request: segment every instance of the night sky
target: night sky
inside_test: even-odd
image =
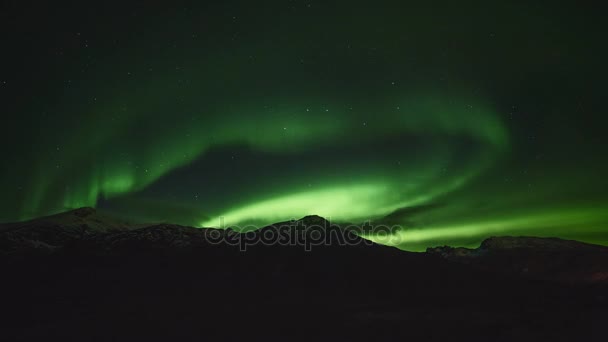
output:
[[[11,1],[0,4],[0,110],[3,114],[0,222],[23,220],[89,205],[116,216],[142,222],[170,222],[198,227],[259,225],[317,214],[338,222],[395,224],[404,227],[395,236],[369,238],[411,250],[442,244],[472,246],[491,235],[554,236],[608,244],[608,145],[606,109],[607,56],[605,12],[589,2],[429,2],[424,5],[403,1],[173,1],[160,6],[145,2],[134,4],[80,1],[75,3]]]

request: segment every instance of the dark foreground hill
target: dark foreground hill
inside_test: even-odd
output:
[[[371,243],[318,217],[311,216],[295,222],[285,222],[244,234],[228,230],[198,229],[165,224],[145,226],[128,224],[100,216],[94,210],[85,208],[48,218],[0,227],[1,288],[3,300],[0,339],[8,341],[142,341],[261,340],[383,340],[542,341],[605,341],[605,327],[608,322],[608,248],[555,239],[500,237],[488,239],[475,250],[446,247],[432,248],[426,253],[411,253]]]

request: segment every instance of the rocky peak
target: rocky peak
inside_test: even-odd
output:
[[[312,226],[312,225],[324,227],[328,227],[330,226],[330,222],[324,218],[320,216],[316,215],[308,215],[298,220],[298,221],[307,226]]]
[[[523,237],[503,236],[499,237],[491,237],[483,241],[478,249],[485,250],[499,250],[522,249],[529,249],[539,251],[561,250],[584,249],[593,249],[602,248],[598,246],[588,244],[581,242],[556,238]]]

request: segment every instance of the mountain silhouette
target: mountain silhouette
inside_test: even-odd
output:
[[[191,341],[204,339],[227,340],[241,339],[292,340],[347,340],[356,341],[408,339],[485,341],[489,340],[520,341],[593,339],[603,334],[603,324],[608,316],[608,248],[564,240],[527,237],[495,237],[487,239],[476,249],[441,247],[430,248],[424,253],[414,253],[376,244],[361,238],[353,230],[345,229],[318,216],[277,223],[252,232],[240,233],[230,229],[202,229],[169,224],[141,225],[120,221],[86,208],[31,221],[3,225],[0,230],[3,309],[5,313],[3,335],[6,340],[130,340],[164,341],[171,339]]]

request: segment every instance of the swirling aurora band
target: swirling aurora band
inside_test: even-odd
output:
[[[398,224],[404,227],[393,237],[365,236],[379,242],[416,250],[437,244],[476,245],[486,236],[507,234],[557,236],[607,244],[606,151],[604,124],[598,121],[604,80],[592,66],[604,63],[603,54],[585,50],[602,39],[585,30],[584,39],[573,31],[574,24],[562,29],[560,13],[531,13],[518,5],[497,11],[508,19],[508,25],[494,25],[491,37],[476,29],[488,26],[485,9],[466,26],[458,19],[450,25],[431,26],[418,18],[437,15],[438,8],[405,11],[387,8],[380,13],[349,3],[350,15],[341,15],[342,7],[317,6],[281,16],[261,14],[263,25],[245,9],[238,14],[220,5],[164,13],[179,24],[161,28],[151,19],[142,19],[134,29],[129,18],[97,36],[89,23],[79,23],[84,29],[64,37],[67,54],[29,61],[40,69],[7,71],[0,93],[12,127],[3,135],[2,201],[0,220],[4,222],[28,219],[88,205],[131,220],[156,222],[165,221],[199,227],[225,225],[259,225],[317,214],[337,222]],[[208,36],[196,26],[201,22],[224,29]],[[557,83],[534,77],[541,70],[561,77]],[[45,31],[30,38],[42,44],[54,44]],[[521,31],[513,32],[510,17],[526,12],[529,16],[517,18]],[[312,26],[307,11],[318,11]],[[451,19],[458,8],[445,8]],[[511,48],[519,40],[522,49]]]

